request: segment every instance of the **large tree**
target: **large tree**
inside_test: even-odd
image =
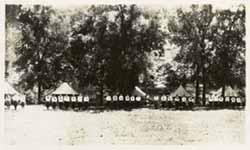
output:
[[[64,75],[62,65],[63,67],[62,58],[62,52],[67,45],[67,37],[65,31],[61,29],[60,23],[62,22],[61,18],[56,16],[53,10],[49,7],[37,5],[29,7],[23,7],[18,17],[18,22],[20,23],[21,35],[20,45],[16,49],[17,59],[15,63],[18,72],[22,72],[19,85],[26,90],[31,90],[37,86],[38,102],[41,102],[41,98],[44,90],[49,89],[55,85]]]
[[[224,96],[225,88],[227,86],[236,86],[242,89],[245,85],[245,49],[246,51],[245,44],[245,34],[246,36],[245,27],[245,7],[242,5],[238,5],[234,11],[229,9],[221,10],[216,11],[216,21],[213,28],[216,31],[214,35],[213,49],[214,49],[215,56],[213,60],[213,65],[211,71],[212,78],[216,83],[217,87],[222,87],[222,96]]]
[[[209,66],[211,59],[211,48],[209,44],[212,40],[213,30],[211,30],[212,23],[214,16],[211,5],[192,5],[189,10],[184,10],[180,8],[177,11],[177,15],[171,18],[168,24],[169,34],[169,38],[170,42],[180,47],[180,51],[175,58],[175,61],[185,64],[189,64],[194,73],[193,74],[195,80],[196,86],[196,102],[198,102],[199,93],[200,93],[199,86],[202,81],[203,87],[203,94],[202,98],[204,103],[205,99],[206,85],[207,84],[206,79],[207,69]]]
[[[91,6],[88,11],[88,13],[82,14],[83,18],[75,22],[75,28],[73,28],[72,33],[71,47],[68,56],[75,59],[70,59],[73,67],[75,65],[76,76],[81,85],[83,86],[87,84],[93,84],[99,88],[101,93],[104,87],[114,92],[125,93],[123,94],[130,93],[134,86],[139,84],[138,78],[142,74],[147,74],[147,69],[149,65],[147,57],[147,54],[153,50],[163,50],[163,46],[165,42],[164,37],[164,33],[161,31],[157,16],[153,17],[145,13],[135,5],[101,5],[97,6]],[[78,16],[73,18],[82,18]]]

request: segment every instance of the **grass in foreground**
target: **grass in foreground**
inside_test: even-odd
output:
[[[47,111],[44,106],[27,106],[26,108],[15,111],[9,110],[5,111],[5,143],[9,145],[24,144],[34,144],[59,145],[64,144],[68,145],[89,144],[179,144],[206,144],[210,143],[219,144],[231,144],[244,143],[244,136],[245,113],[241,110],[231,110],[189,111],[170,111],[162,110],[140,109],[129,111],[114,111],[98,113],[94,113],[91,111],[84,112],[64,111],[59,110],[55,111]]]

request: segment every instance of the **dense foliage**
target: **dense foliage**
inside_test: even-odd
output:
[[[202,99],[205,100],[205,95],[208,89],[218,88],[223,87],[222,96],[224,91],[225,87],[229,85],[244,90],[245,83],[245,7],[241,5],[237,6],[236,10],[226,9],[217,10],[213,9],[212,5],[193,5],[188,9],[177,8],[176,15],[168,16],[166,8],[160,13],[156,11],[150,11],[136,5],[94,5],[68,13],[59,11],[47,6],[35,5],[27,7],[16,5],[6,5],[6,24],[7,32],[10,32],[11,24],[16,25],[16,29],[20,31],[20,40],[16,45],[15,50],[17,57],[15,64],[17,71],[21,73],[19,86],[26,90],[33,90],[36,86],[39,100],[46,90],[56,87],[62,80],[71,83],[80,91],[86,87],[91,85],[97,89],[97,92],[102,98],[105,91],[113,93],[130,93],[136,85],[147,88],[152,86],[155,79],[149,69],[152,65],[148,58],[152,52],[164,53],[166,42],[171,45],[178,47],[179,51],[173,60],[175,65],[169,62],[161,65],[158,69],[163,69],[163,74],[165,77],[167,90],[168,92],[176,88],[181,84],[184,86],[190,83],[195,83],[196,99],[198,103],[200,92],[202,93]],[[7,50],[12,49],[10,44],[17,41],[7,37]],[[202,91],[200,91],[199,85],[203,84]],[[168,29],[163,29],[164,25]]]

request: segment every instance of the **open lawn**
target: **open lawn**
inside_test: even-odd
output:
[[[102,144],[207,144],[211,143],[218,144],[239,144],[244,143],[245,134],[245,112],[242,110],[215,110],[207,111],[203,110],[199,111],[178,111],[156,110],[148,109],[146,108],[129,111],[106,111],[98,113],[91,111],[84,111],[80,112],[56,110],[47,110],[43,105],[37,105],[33,106],[27,106],[23,109],[20,108],[16,111],[12,110],[5,110],[5,134],[5,143],[9,145],[23,144],[56,145]]]

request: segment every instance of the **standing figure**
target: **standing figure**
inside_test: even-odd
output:
[[[45,99],[45,104],[48,111],[51,101],[51,96],[46,96]]]
[[[11,98],[8,94],[6,97],[5,95],[5,104],[4,102],[5,106],[7,106],[7,109],[10,109],[11,102]]]
[[[14,109],[17,110],[18,103],[18,99],[19,99],[17,95],[14,95],[13,98],[12,104],[14,105]]]
[[[77,96],[78,109],[81,110],[82,110],[83,104],[83,97],[81,96]]]
[[[58,97],[54,96],[52,98],[52,108],[55,109],[56,109],[57,102],[57,98]]]
[[[58,96],[58,101],[59,109],[64,109],[63,105],[64,103],[63,104],[64,100],[63,102],[63,96],[61,95]]]

